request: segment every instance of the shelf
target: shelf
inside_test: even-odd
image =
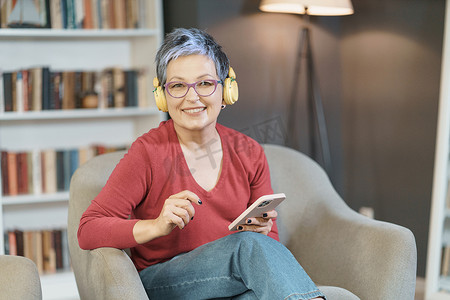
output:
[[[48,274],[40,275],[41,284],[42,288],[43,299],[46,300],[56,299],[61,300],[72,300],[79,299],[79,296],[74,275],[72,271],[65,271],[61,272],[58,272],[54,274]]]
[[[14,205],[31,204],[35,204],[53,202],[64,202],[69,200],[69,192],[60,192],[52,194],[47,194],[33,195],[35,194],[28,195],[6,196],[2,196],[2,205]]]
[[[6,112],[0,113],[0,121],[27,120],[38,120],[43,119],[47,120],[52,119],[69,119],[92,118],[103,118],[120,117],[137,116],[154,115],[158,113],[158,109],[154,107],[141,108],[137,107],[127,107],[125,108],[95,109],[86,109],[64,110],[26,111],[28,112]]]
[[[152,29],[85,29],[0,29],[0,37],[5,38],[69,38],[73,37],[90,38],[119,38],[136,37],[157,36],[160,30]]]
[[[439,286],[442,290],[449,291],[450,291],[450,277],[441,277],[439,281]]]

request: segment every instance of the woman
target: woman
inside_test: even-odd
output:
[[[237,99],[234,78],[227,78],[230,69],[228,58],[211,36],[197,29],[177,29],[167,36],[156,56],[157,74],[155,94],[158,107],[169,112],[171,118],[137,139],[116,167],[105,186],[82,216],[78,233],[80,248],[93,249],[100,247],[131,248],[132,258],[150,299],[194,299],[225,298],[248,299],[318,299],[324,297],[288,250],[277,241],[276,211],[268,211],[260,217],[248,219],[246,225],[240,226],[240,232],[232,235],[228,228],[228,224],[260,196],[272,193],[268,165],[262,148],[258,143],[242,134],[217,124],[217,118],[226,103],[232,104]],[[231,90],[224,98],[224,87]]]

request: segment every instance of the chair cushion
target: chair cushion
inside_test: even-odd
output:
[[[331,286],[321,286],[319,285],[318,287],[323,293],[326,296],[327,300],[359,300],[361,299],[349,291],[345,289],[337,287]]]

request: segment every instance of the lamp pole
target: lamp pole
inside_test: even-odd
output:
[[[304,57],[306,61],[306,79],[308,119],[309,140],[310,152],[312,158],[317,161],[318,157],[318,153],[316,145],[319,144],[324,169],[330,176],[332,169],[332,163],[325,116],[317,78],[315,71],[313,56],[311,45],[311,36],[309,26],[309,18],[308,9],[305,7],[305,19],[306,25],[301,29],[294,71],[294,77],[290,101],[289,124],[289,128],[294,132],[293,136],[292,147],[299,148],[298,136],[296,136],[296,127],[295,122],[297,109],[297,100],[302,58]]]

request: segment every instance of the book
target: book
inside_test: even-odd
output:
[[[17,87],[16,89],[17,83],[17,71],[13,71],[12,74],[12,78],[11,95],[12,95],[11,99],[12,107],[12,111],[17,111]]]
[[[29,193],[28,186],[28,168],[27,153],[25,152],[18,152],[17,154],[16,152],[17,164],[17,172],[18,190],[18,194],[27,194]]]
[[[18,183],[17,158],[17,154],[14,152],[9,152],[7,153],[8,175],[7,173],[8,179],[8,195],[15,196],[13,195],[18,195]]]
[[[43,230],[42,233],[42,242],[43,248],[42,246],[43,260],[43,268],[46,273],[55,273],[56,271],[56,256],[53,239],[52,231],[50,230]]]
[[[61,2],[60,0],[49,0],[50,12],[51,18],[51,28],[56,29],[63,29],[62,11]]]
[[[35,149],[35,150],[31,151],[32,169],[32,184],[33,186],[32,190],[34,194],[38,195],[42,193],[43,192],[42,171],[42,163],[41,156],[42,156],[39,150]]]
[[[15,84],[15,90],[16,96],[15,107],[14,111],[21,112],[25,111],[24,110],[24,100],[23,89],[24,91],[23,82],[22,71],[19,71],[15,72],[16,79]],[[14,106],[14,101],[13,104]]]
[[[92,11],[92,3],[90,3],[94,0],[83,0],[84,17],[83,28],[86,29],[94,29]]]
[[[12,93],[13,89],[12,76],[12,72],[4,72],[2,78],[3,76],[3,86],[4,98],[4,111],[9,112],[9,111],[13,111],[13,97]]]
[[[62,269],[64,265],[63,266],[63,261],[62,242],[62,231],[57,229],[52,231],[53,239],[53,246],[55,250],[56,262],[56,268],[58,269]]]
[[[73,109],[77,106],[75,106],[76,102],[75,97],[75,72],[69,71],[62,73],[62,79],[63,91],[64,91],[62,99],[62,109]]]
[[[9,248],[9,254],[12,255],[18,255],[17,253],[17,249],[16,234],[13,232],[7,232]]]
[[[124,29],[127,27],[126,20],[126,7],[125,0],[113,0],[114,11],[115,15],[114,14],[115,27],[113,28],[120,29]]]
[[[29,71],[25,69],[21,71],[22,73],[22,84],[23,88],[22,95],[23,108],[22,106],[23,111],[29,111],[30,109],[29,98],[30,100],[29,93],[30,89],[29,78]]]
[[[19,256],[24,256],[24,232],[21,230],[16,229],[14,232],[15,236],[17,252],[18,257]]]
[[[55,149],[49,149],[41,151],[44,158],[44,163],[42,166],[44,182],[44,192],[47,193],[56,193],[57,191],[57,180],[56,157],[56,153]]]
[[[27,178],[28,186],[27,188],[28,194],[33,194],[35,193],[34,188],[33,176],[34,170],[33,171],[34,167],[33,154],[32,152],[25,152],[27,164]]]
[[[65,183],[64,158],[64,152],[62,151],[56,151],[56,177],[57,187],[57,191],[64,191],[65,189]]]
[[[114,107],[118,108],[122,108],[126,106],[125,87],[125,81],[123,69],[115,68],[113,70],[113,75],[114,97]]]
[[[4,90],[3,75],[3,73],[1,69],[0,70],[0,113],[4,112],[5,110]]]
[[[0,159],[1,167],[1,171],[2,177],[1,175],[2,181],[2,194],[5,195],[9,195],[9,186],[8,173],[9,175],[8,168],[8,153],[5,151],[1,151],[1,161]]]
[[[52,87],[51,80],[51,76],[49,67],[43,67],[42,69],[41,67],[42,79],[42,97],[41,102],[42,110],[48,110],[52,107],[50,105],[51,97],[51,85]]]
[[[42,110],[42,99],[43,95],[42,86],[42,72],[43,74],[42,68],[34,68],[30,69],[31,76],[29,77],[31,80],[31,104],[31,110],[36,111],[38,111]]]

